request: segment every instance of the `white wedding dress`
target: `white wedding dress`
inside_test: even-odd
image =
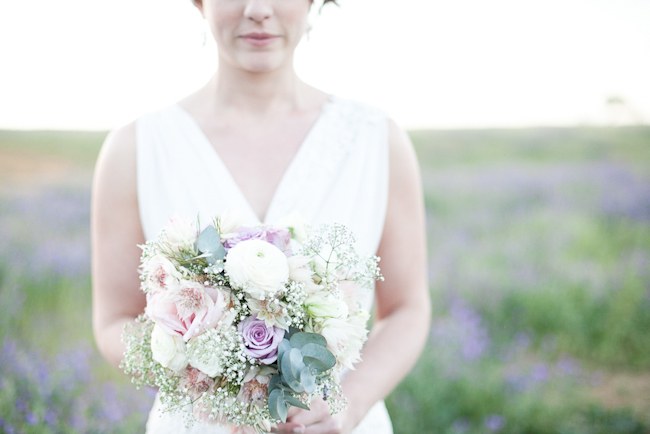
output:
[[[388,180],[388,153],[387,120],[385,114],[357,102],[331,96],[281,179],[263,222],[260,221],[206,136],[188,112],[176,105],[145,115],[137,121],[137,173],[139,212],[146,239],[153,239],[172,216],[199,217],[201,222],[209,222],[215,216],[231,210],[239,213],[250,225],[279,223],[285,215],[297,213],[309,224],[337,222],[347,225],[355,234],[359,251],[364,254],[375,254],[381,237],[387,202]],[[162,411],[157,398],[147,421],[147,434],[230,434],[232,428],[213,424],[196,423],[188,429],[182,415]],[[391,434],[392,428],[383,400],[374,406],[355,430],[353,434]],[[373,297],[370,293],[365,306],[370,309]]]

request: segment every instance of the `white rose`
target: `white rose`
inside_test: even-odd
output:
[[[230,249],[225,259],[225,270],[233,287],[242,289],[253,298],[260,300],[267,299],[283,289],[289,277],[289,269],[287,258],[283,252],[272,244],[262,240],[251,239],[240,242]]]
[[[348,314],[348,306],[344,300],[336,297],[332,294],[324,291],[320,291],[309,296],[305,301],[305,307],[308,314],[315,318],[345,318]]]
[[[186,367],[188,362],[186,354],[185,344],[181,336],[173,336],[166,333],[160,326],[156,324],[153,329],[151,336],[151,347],[153,359],[165,367],[177,372]]]
[[[193,367],[201,371],[210,377],[214,378],[218,376],[223,372],[225,363],[224,357],[218,344],[219,336],[215,330],[211,329],[202,335],[189,340],[187,349],[189,364]]]
[[[142,270],[145,277],[144,284],[145,291],[155,291],[173,289],[179,285],[182,277],[172,262],[160,253],[147,259],[143,265]]]

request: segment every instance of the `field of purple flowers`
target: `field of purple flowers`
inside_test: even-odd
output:
[[[412,133],[421,163],[428,215],[430,276],[434,313],[429,343],[416,369],[387,400],[397,433],[535,433],[650,433],[650,196],[650,127],[459,131],[416,131]],[[103,134],[0,132],[0,346],[0,433],[140,433],[153,392],[134,389],[122,375],[103,363],[93,346],[90,325],[89,235],[88,230],[91,169]]]

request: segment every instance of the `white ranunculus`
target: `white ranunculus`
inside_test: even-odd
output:
[[[309,296],[305,301],[305,307],[307,312],[310,316],[318,319],[321,318],[345,318],[348,314],[348,306],[344,300],[336,297],[331,293],[324,291],[319,291]]]
[[[188,362],[186,352],[185,343],[181,336],[172,336],[165,332],[157,323],[152,330],[151,341],[152,358],[165,367],[177,372],[186,367]]]
[[[289,278],[289,269],[287,258],[283,252],[275,246],[263,240],[251,239],[240,242],[230,249],[225,259],[225,270],[233,286],[242,289],[251,297],[260,300],[268,299],[283,289]]]

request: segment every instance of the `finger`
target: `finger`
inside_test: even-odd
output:
[[[305,431],[305,426],[299,423],[292,422],[288,422],[279,424],[271,430],[272,433],[285,434],[303,434]]]
[[[288,412],[287,419],[290,419],[300,412],[307,411],[297,407],[291,406],[290,408],[289,406]]]
[[[305,426],[308,426],[319,422],[330,417],[331,417],[328,405],[321,400],[316,399],[311,402],[310,410],[299,410],[291,417],[287,419],[292,422],[299,423]]]
[[[302,425],[307,426],[318,423],[327,418],[331,417],[328,410],[313,409],[313,410],[298,413],[293,417],[289,420],[293,423],[297,423]]]
[[[337,434],[342,433],[342,428],[340,422],[336,419],[330,417],[315,424],[307,426],[303,434]]]

